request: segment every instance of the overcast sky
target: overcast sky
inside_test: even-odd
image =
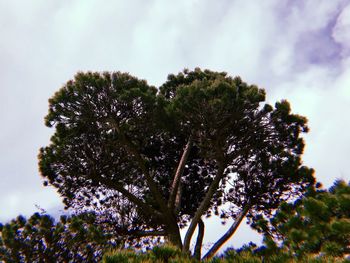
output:
[[[44,126],[43,119],[48,109],[48,99],[68,80],[78,71],[126,71],[157,86],[162,84],[169,73],[176,73],[186,68],[192,69],[198,67],[227,72],[233,76],[239,75],[247,82],[265,88],[267,92],[267,100],[271,103],[284,98],[291,102],[293,111],[308,117],[311,130],[305,138],[307,144],[303,160],[305,164],[316,169],[316,178],[328,187],[337,178],[350,180],[349,164],[350,136],[350,0],[344,0],[220,0],[214,1],[200,0],[127,0],[121,1],[73,0],[69,1],[53,0],[0,0],[0,223],[20,214],[28,215],[37,210],[35,204],[52,213],[62,207],[60,199],[53,188],[43,187],[37,166],[38,149],[48,144],[52,131]],[[231,244],[237,245],[250,240],[250,235],[244,227]]]

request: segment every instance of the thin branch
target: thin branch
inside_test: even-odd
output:
[[[166,236],[167,233],[165,231],[161,230],[155,231],[157,230],[144,231],[138,230],[134,230],[136,231],[128,231],[128,234],[133,235],[139,237],[156,236]]]
[[[100,182],[109,187],[111,187],[125,196],[128,200],[136,205],[140,208],[141,208],[142,212],[148,215],[153,216],[162,217],[162,214],[160,213],[151,206],[146,203],[145,203],[140,199],[131,193],[126,189],[124,188],[122,184],[114,182],[111,181],[100,176],[99,180]]]
[[[248,212],[250,208],[250,206],[248,205],[246,205],[241,212],[238,217],[235,221],[223,236],[213,245],[203,258],[204,259],[208,259],[215,255],[215,254],[226,241],[230,239],[235,232],[239,226],[241,222]]]
[[[175,204],[177,196],[179,192],[178,189],[179,189],[180,181],[182,175],[185,167],[186,162],[188,158],[189,154],[192,144],[192,136],[190,135],[187,143],[185,147],[182,155],[177,168],[172,184],[170,191],[170,195],[168,203],[168,205],[171,211],[174,209]]]

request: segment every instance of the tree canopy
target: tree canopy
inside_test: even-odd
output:
[[[222,72],[196,69],[192,71],[186,70],[176,75],[169,75],[167,81],[158,89],[127,73],[116,72],[92,73],[79,73],[62,87],[49,101],[49,112],[46,118],[46,125],[55,129],[50,145],[40,149],[39,166],[45,185],[51,185],[57,188],[67,206],[82,210],[91,209],[109,212],[119,234],[132,237],[149,236],[163,236],[187,254],[190,249],[190,244],[195,228],[199,229],[193,256],[199,258],[204,232],[203,218],[214,215],[224,220],[232,217],[236,221],[205,256],[210,258],[232,235],[245,215],[253,223],[257,217],[268,216],[284,200],[300,195],[307,186],[314,183],[313,170],[302,165],[301,157],[304,146],[301,134],[308,131],[306,118],[292,113],[289,103],[285,100],[276,103],[274,107],[265,103],[265,91],[254,85],[249,85],[237,77],[233,78]],[[188,225],[185,240],[181,242],[180,229]]]

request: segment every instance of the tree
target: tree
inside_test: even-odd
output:
[[[308,254],[318,254],[321,252],[329,256],[340,257],[350,253],[350,183],[339,180],[328,190],[311,188],[303,198],[297,200],[293,203],[283,203],[276,213],[270,221],[262,220],[258,221],[255,226],[259,231],[264,232],[267,248],[273,247],[288,251],[294,256],[301,257]]]
[[[253,85],[248,85],[238,77],[233,78],[224,73],[196,69],[169,76],[166,82],[158,89],[126,73],[78,73],[73,80],[67,82],[49,101],[49,110],[45,125],[56,128],[50,145],[40,149],[39,160],[40,171],[45,180],[44,185],[49,184],[57,188],[67,207],[100,209],[114,215],[116,226],[122,234],[133,236],[163,236],[185,253],[190,252],[190,244],[195,228],[199,229],[194,256],[199,258],[204,232],[203,218],[213,214],[224,220],[233,217],[236,221],[210,251],[206,257],[212,256],[233,234],[246,215],[252,223],[257,215],[268,215],[281,201],[302,193],[306,186],[313,183],[313,171],[301,165],[301,156],[304,144],[300,134],[307,131],[306,118],[293,114],[287,101],[278,102],[274,107],[264,103],[265,91]],[[188,229],[182,244],[180,229],[187,225]]]
[[[5,225],[0,225],[0,262],[99,262],[102,258],[103,253],[106,249],[116,247],[121,241],[110,229],[100,222],[97,222],[97,218],[95,214],[91,213],[86,213],[74,216],[62,216],[57,224],[51,216],[34,213],[28,220],[22,216],[20,216]]]

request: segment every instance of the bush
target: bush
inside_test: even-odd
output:
[[[105,254],[103,258],[103,263],[125,263],[123,262],[130,263],[146,263],[151,262],[168,263],[185,263],[196,262],[187,257],[182,255],[180,250],[174,246],[166,244],[162,246],[157,246],[152,249],[145,252],[138,252],[131,250],[114,250]]]

